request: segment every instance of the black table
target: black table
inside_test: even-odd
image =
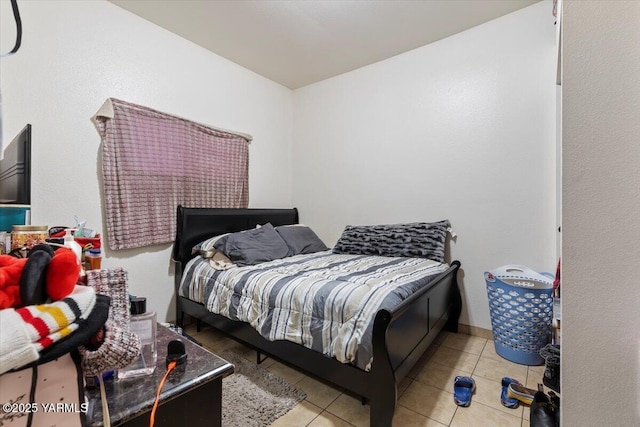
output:
[[[177,368],[167,378],[160,396],[160,402],[156,412],[155,427],[184,425],[195,426],[221,426],[222,378],[234,373],[234,366],[230,363],[190,341],[186,338],[163,326],[157,325],[157,351],[158,355],[156,368],[153,374],[142,377],[118,380],[114,378],[104,381],[112,426],[141,427],[148,427],[150,415],[158,385],[165,373],[167,345],[172,339],[179,339],[184,342],[188,357],[186,365]],[[88,426],[102,426],[102,406],[99,387],[86,388],[85,394],[89,403],[87,414]]]

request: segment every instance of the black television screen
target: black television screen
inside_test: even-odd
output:
[[[31,202],[31,125],[27,124],[20,132],[4,149],[3,158],[0,162],[0,204],[19,204],[29,205]]]

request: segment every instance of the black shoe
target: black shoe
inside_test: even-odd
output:
[[[543,377],[543,384],[556,392],[560,393],[560,367],[558,363],[558,365],[554,365],[547,363]]]
[[[539,355],[545,359],[545,370],[542,381],[544,385],[558,393],[560,393],[560,349],[559,345],[554,345],[548,344],[540,350]]]
[[[549,397],[551,405],[555,412],[556,420],[556,425],[559,427],[560,425],[560,398],[557,394],[552,391],[549,392]]]
[[[554,394],[551,401],[543,391],[538,391],[534,396],[530,409],[530,427],[559,427],[559,398]]]

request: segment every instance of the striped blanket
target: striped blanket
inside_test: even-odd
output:
[[[204,304],[209,311],[251,324],[264,338],[271,340],[288,340],[335,358],[344,363],[352,363],[368,372],[372,361],[372,331],[375,315],[379,309],[391,309],[447,269],[448,265],[425,259],[336,254],[327,251],[311,254],[294,256],[252,266],[240,267],[222,271],[213,269],[203,257],[195,257],[186,266],[179,290],[180,295]]]

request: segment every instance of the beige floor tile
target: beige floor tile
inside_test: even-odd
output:
[[[435,343],[431,343],[433,344],[429,346],[423,355],[423,357],[427,360],[429,360],[431,357],[439,347],[439,345],[435,345]]]
[[[336,416],[358,427],[368,427],[370,423],[369,413],[370,409],[369,405],[362,405],[361,400],[345,394],[342,394],[328,406],[325,410]]]
[[[229,350],[251,362],[256,364],[256,351],[253,349],[239,342],[219,333],[211,328],[202,332],[191,335],[197,340],[202,343],[204,347],[216,354],[219,354],[226,350]],[[260,365],[264,368],[271,364],[263,364]]]
[[[476,427],[480,426],[495,427],[521,427],[522,422],[519,417],[509,415],[501,411],[472,401],[470,407],[458,407],[454,417],[450,425],[452,427]]]
[[[456,369],[472,373],[480,357],[479,355],[469,353],[443,346],[440,346],[433,355],[430,360]]]
[[[300,427],[305,426],[308,424],[322,412],[322,409],[305,400],[298,404],[283,416],[279,418],[270,425],[273,427]]]
[[[492,341],[473,336],[442,331],[436,338],[433,343],[398,387],[399,400],[393,422],[393,427],[441,427],[448,424],[452,427],[469,426],[512,426],[529,427],[529,408],[525,404],[514,410],[503,407],[500,402],[501,378],[507,376],[526,381],[527,387],[535,389],[538,382],[542,381],[545,366],[532,366],[528,367],[510,362],[497,354]],[[369,405],[363,406],[360,401],[268,357],[260,366],[273,372],[289,382],[295,384],[307,393],[308,398],[271,425],[275,427],[332,427],[369,426]],[[195,332],[195,323],[183,329],[215,354],[230,349],[255,363],[256,355],[254,350],[237,342],[213,328],[203,326],[201,332]],[[458,408],[453,401],[453,381],[456,375],[471,375],[472,370],[477,386],[469,408]]]
[[[436,337],[433,342],[436,346],[438,346],[446,339],[448,335],[452,334],[454,334],[448,331],[442,330]]]
[[[463,324],[458,324],[458,332],[461,333],[482,338],[489,340],[493,340],[492,330]]]
[[[544,373],[545,369],[545,365],[538,365],[536,366],[528,366],[528,372],[534,374],[535,374],[541,377]]]
[[[449,392],[453,392],[453,384],[456,376],[471,376],[471,372],[457,369],[449,366],[443,365],[434,361],[429,361],[414,380]]]
[[[397,405],[393,420],[393,427],[445,427],[445,425],[417,413],[401,405]]]
[[[216,344],[220,342],[227,341],[232,341],[229,337],[225,335],[220,333],[214,329],[209,328],[200,332],[196,332],[195,326],[185,327],[184,331],[189,335],[206,347],[206,346]]]
[[[311,422],[307,427],[351,427],[354,425],[326,411],[324,411]]]
[[[232,339],[216,330],[212,328],[205,328],[200,332],[195,332],[195,325],[188,326],[192,331],[186,328],[185,329],[191,336],[202,344],[206,348],[213,353],[218,354],[226,350],[229,350],[254,363],[256,360],[256,351],[237,341]]]
[[[474,354],[481,354],[488,340],[482,338],[464,334],[457,333],[459,334],[449,333],[441,345]]]
[[[292,384],[295,384],[306,376],[302,373],[281,363],[277,361],[265,368]]]
[[[207,339],[214,341],[215,340],[230,339],[228,335],[212,327],[208,326],[203,326],[199,332],[196,331],[195,325],[191,325],[184,328],[184,331],[191,336],[197,339],[204,337]]]
[[[259,365],[261,366],[265,369],[269,369],[269,367],[274,365],[279,362],[272,359],[266,359]]]
[[[523,415],[522,419],[527,422],[527,426],[529,425],[530,417],[530,407],[525,405],[523,409]]]
[[[517,380],[522,383],[526,382],[527,372],[527,366],[514,363],[504,359],[499,361],[494,359],[481,357],[473,372],[474,375],[500,382],[503,377],[509,377]]]
[[[237,342],[232,340],[232,343],[226,349],[229,350],[239,355],[249,361],[255,364],[257,363],[257,354],[255,350],[249,347]]]
[[[411,378],[406,377],[398,384],[397,391],[398,399],[399,399],[413,381]]]
[[[306,400],[321,408],[326,409],[341,393],[341,392],[325,384],[310,377],[305,376],[300,380],[295,385],[304,391],[307,395]]]
[[[532,389],[537,390],[537,385],[542,382],[542,377],[532,376],[533,375],[528,375],[525,385],[527,387]],[[547,391],[551,389],[549,389],[545,387],[545,391]]]
[[[430,359],[437,349],[438,347],[432,344],[416,363],[412,368],[406,375],[409,378],[414,379],[419,373],[425,365]]]
[[[453,394],[419,382],[414,381],[399,400],[399,404],[415,412],[444,424],[449,425],[457,407],[454,402],[453,398]]]
[[[201,342],[203,346],[214,353],[218,354],[234,345],[235,341],[229,338],[225,338],[217,340],[211,341],[204,339],[200,336],[194,337]]]
[[[270,358],[265,358],[263,357],[264,360],[260,363],[260,366],[266,369],[278,362],[274,359]]]
[[[521,405],[514,409],[508,408],[502,405],[500,399],[502,388],[501,382],[497,382],[473,375],[473,377],[476,384],[476,390],[472,397],[472,402],[477,402],[501,411],[513,416],[520,418],[522,417],[523,410]]]
[[[537,389],[537,384],[542,383],[545,369],[544,365],[540,366],[529,366],[528,371],[526,382],[526,386],[530,388]]]
[[[507,360],[502,357],[496,353],[494,341],[490,340],[488,340],[485,346],[481,355],[482,358],[488,358],[500,361]]]

